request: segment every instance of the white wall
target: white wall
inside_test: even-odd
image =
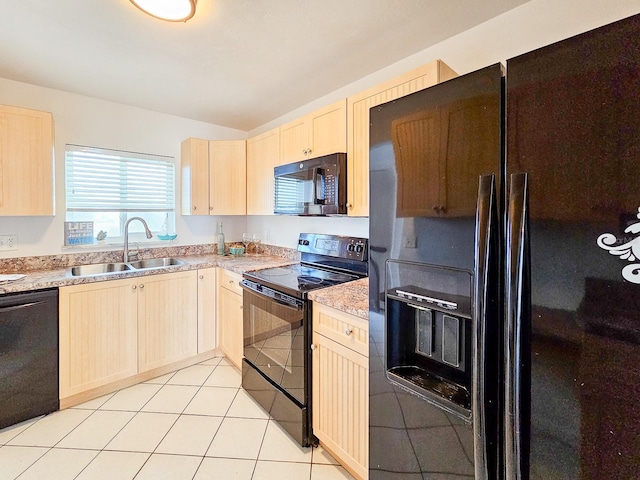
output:
[[[18,234],[19,250],[0,253],[0,258],[9,258],[74,252],[79,250],[63,246],[63,234],[65,213],[64,194],[64,152],[66,143],[172,156],[176,159],[176,172],[180,167],[180,142],[189,136],[210,139],[246,139],[246,132],[87,97],[0,78],[0,103],[52,112],[55,126],[55,151],[56,217],[0,217],[0,234]],[[176,214],[176,231],[179,235],[173,245],[214,243],[218,217],[184,217]],[[227,239],[239,241],[246,224],[246,217],[222,217]],[[180,183],[178,179],[176,198],[180,199]]]

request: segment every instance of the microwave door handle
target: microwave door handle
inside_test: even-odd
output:
[[[319,167],[315,167],[312,174],[313,180],[314,189],[313,194],[313,203],[317,205],[318,204],[324,204],[325,200],[324,183],[325,173],[324,169]],[[318,195],[319,190],[318,185],[319,181],[322,186],[322,196],[321,199]]]

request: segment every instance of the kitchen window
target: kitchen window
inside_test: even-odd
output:
[[[144,218],[154,235],[153,241],[157,239],[156,233],[175,232],[175,162],[173,157],[155,155],[73,145],[66,145],[65,160],[66,221],[71,222],[93,221],[94,238],[101,231],[107,234],[105,243],[123,243],[124,225],[128,219],[137,216]],[[147,242],[141,222],[132,222],[128,228],[131,241]]]

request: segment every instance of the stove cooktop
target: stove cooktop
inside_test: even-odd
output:
[[[358,279],[358,276],[345,273],[332,272],[317,268],[298,264],[288,266],[272,268],[245,273],[244,276],[260,283],[269,285],[273,288],[279,289],[300,294],[319,288],[323,288]]]

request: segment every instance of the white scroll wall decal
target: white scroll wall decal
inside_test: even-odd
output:
[[[633,239],[623,244],[617,245],[618,240],[616,236],[610,233],[604,233],[598,237],[597,244],[602,248],[610,252],[610,254],[618,256],[622,259],[631,262],[637,262],[625,266],[622,270],[622,275],[625,280],[636,284],[640,284],[640,236],[637,236]],[[624,232],[628,234],[640,234],[640,221],[627,227]],[[638,208],[637,218],[640,219],[640,208]]]

